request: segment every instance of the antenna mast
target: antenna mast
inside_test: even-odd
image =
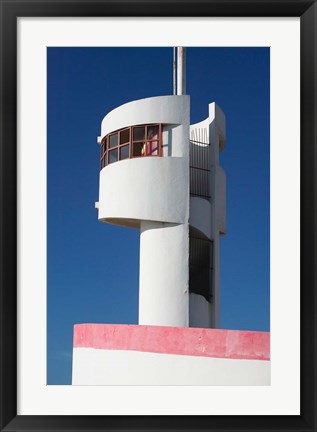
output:
[[[177,95],[185,95],[186,93],[186,48],[182,47],[177,47]]]
[[[176,95],[176,67],[177,69],[176,62],[176,47],[173,47],[173,95]]]

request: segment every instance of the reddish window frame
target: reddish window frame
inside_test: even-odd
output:
[[[117,160],[110,163],[114,163],[123,160],[142,157],[159,157],[163,156],[162,143],[162,124],[156,123],[152,123],[150,124],[144,124],[131,126],[119,129],[110,133],[103,138],[101,142],[100,149],[100,170],[109,165],[109,153],[111,151],[117,150]],[[154,155],[155,154],[146,155],[148,154],[141,155],[137,155],[133,156],[133,145],[144,142],[144,144],[158,142],[158,154]],[[148,132],[148,128],[154,127],[155,126],[159,127],[158,139],[148,139],[147,136]],[[135,128],[141,128],[144,127],[144,140],[133,140],[133,133]],[[129,157],[120,160],[120,150],[127,145],[129,148]],[[129,130],[129,141],[120,144],[120,138],[122,132]],[[117,134],[118,136],[117,141],[117,145],[113,147],[109,148],[109,143],[110,137]]]

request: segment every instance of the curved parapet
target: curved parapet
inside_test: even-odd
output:
[[[101,139],[112,132],[131,126],[149,124],[162,124],[162,130],[163,148],[162,154],[165,156],[188,157],[189,148],[187,143],[189,136],[189,96],[184,95],[182,96],[165,96],[142,99],[127,103],[115,109],[107,114],[102,121],[101,130]]]
[[[109,133],[127,126],[149,123],[176,124],[180,124],[189,125],[189,96],[184,95],[182,96],[164,96],[141,99],[127,103],[109,112],[103,119],[101,127],[101,136],[103,137]]]
[[[191,141],[202,144],[215,144],[217,141],[219,144],[219,151],[223,151],[225,147],[226,143],[226,125],[225,116],[223,112],[219,106],[215,103],[211,103],[209,106],[209,113],[208,117],[204,120],[200,122],[190,125],[190,137]]]
[[[127,160],[112,164],[102,170],[100,176],[99,219],[108,222],[120,225],[138,227],[141,220],[176,223],[187,223],[188,215],[188,168],[186,159],[170,157],[148,157]]]
[[[225,116],[222,110],[217,104],[213,103],[212,103],[210,104],[209,105],[209,120],[213,121],[214,125],[214,133],[218,136],[219,144],[219,151],[223,151],[225,147],[226,143],[226,125]]]

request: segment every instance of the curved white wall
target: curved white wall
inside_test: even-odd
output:
[[[190,199],[190,212],[189,225],[197,229],[207,237],[210,239],[212,238],[212,208],[211,204],[208,200],[201,198],[192,196]]]
[[[178,225],[149,222],[141,222],[140,257],[140,275],[139,298],[139,324],[146,325],[174,326],[185,327],[189,326],[189,308],[188,303],[189,299],[188,286],[188,257],[189,253],[188,234],[188,224],[182,224]]]
[[[103,119],[101,127],[101,135],[102,137],[113,131],[132,125],[156,123],[169,124],[178,124],[189,125],[189,96],[185,95],[181,96],[164,96],[141,99],[127,103],[109,112]]]
[[[131,220],[134,220],[134,226],[138,225],[140,220],[157,221],[175,223],[186,223],[188,219],[188,179],[189,173],[187,159],[171,157],[143,157],[116,162],[104,168],[100,173],[99,200],[99,213],[98,218],[102,220],[112,219],[113,224],[116,220],[122,225],[131,226]]]

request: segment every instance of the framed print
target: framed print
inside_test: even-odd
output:
[[[1,431],[60,430],[316,430],[316,339],[315,265],[316,245],[316,28],[317,8],[316,1],[254,2],[135,2],[43,1],[39,3],[1,1]],[[239,236],[227,249],[233,266],[228,266],[221,283],[234,287],[227,297],[229,306],[219,324],[219,240],[226,232],[226,182],[221,160],[227,173],[228,219],[234,237],[234,218]],[[140,228],[140,250],[131,251],[134,243],[130,228]],[[187,98],[184,60],[187,54],[187,88],[197,88],[197,97]],[[139,267],[139,294],[130,294]],[[112,225],[103,238],[100,222],[108,222]],[[208,214],[215,223],[204,225],[202,214]],[[209,98],[223,100],[222,110]],[[138,322],[132,315],[139,308]],[[183,289],[184,273],[189,276]]]

